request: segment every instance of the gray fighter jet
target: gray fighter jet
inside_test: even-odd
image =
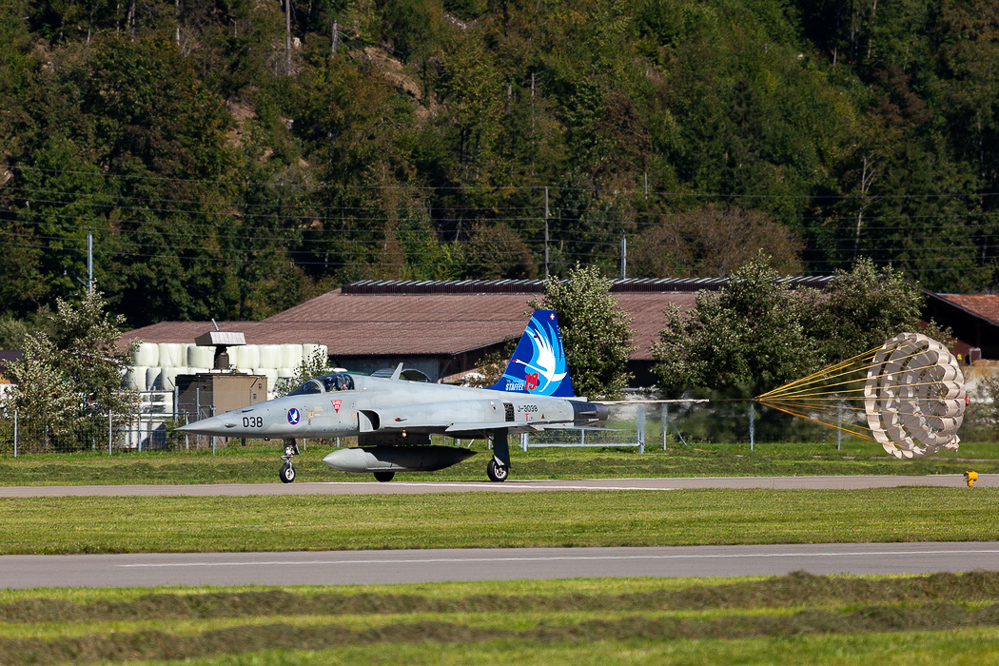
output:
[[[401,364],[389,378],[337,372],[309,380],[286,396],[204,419],[176,429],[182,432],[218,436],[285,440],[280,479],[286,483],[295,480],[293,457],[298,454],[297,439],[357,436],[359,446],[336,450],[323,459],[330,468],[349,472],[372,473],[378,481],[390,481],[397,471],[436,471],[455,464],[475,454],[465,448],[430,444],[433,434],[462,439],[491,438],[494,457],[487,463],[487,475],[491,481],[505,481],[511,468],[508,435],[559,428],[599,427],[607,418],[606,406],[573,396],[555,311],[535,310],[501,380],[489,388],[458,387],[403,379]]]

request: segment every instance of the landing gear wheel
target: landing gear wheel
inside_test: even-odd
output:
[[[284,463],[279,472],[279,477],[283,483],[289,483],[293,482],[296,476],[292,461],[293,457],[299,454],[297,445],[294,439],[286,439],[284,442],[284,451],[285,455],[280,456]]]
[[[375,479],[380,482],[386,482],[390,481],[394,478],[395,472],[391,471],[382,471],[378,472],[373,473]]]
[[[491,482],[502,482],[506,480],[509,474],[509,468],[499,463],[495,459],[488,462],[487,467],[487,475]]]

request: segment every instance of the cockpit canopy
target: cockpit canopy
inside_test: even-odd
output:
[[[309,380],[288,394],[289,395],[320,394],[354,389],[354,380],[349,374],[343,373],[335,373],[313,378]]]

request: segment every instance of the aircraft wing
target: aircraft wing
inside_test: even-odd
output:
[[[533,421],[529,423],[519,422],[489,421],[481,422],[445,422],[441,423],[417,422],[383,424],[379,431],[384,432],[399,432],[404,431],[434,434],[444,434],[452,436],[462,433],[487,431],[492,430],[506,430],[511,433],[534,432],[540,432],[550,427],[564,427],[573,425],[562,421]]]

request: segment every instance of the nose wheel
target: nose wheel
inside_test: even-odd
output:
[[[293,464],[293,457],[299,454],[298,448],[294,440],[286,440],[284,450],[284,455],[280,457],[284,462],[279,472],[279,478],[284,483],[290,483],[295,480],[296,474]]]

